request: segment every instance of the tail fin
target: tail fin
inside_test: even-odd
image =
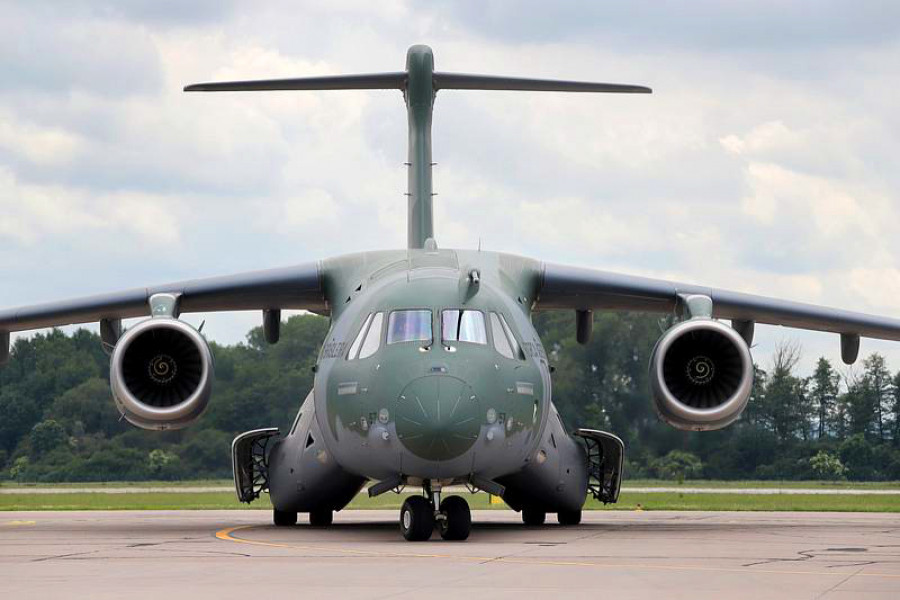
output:
[[[624,93],[652,93],[650,88],[642,86],[602,83],[503,77],[467,74],[434,72],[433,52],[428,46],[417,45],[409,48],[407,55],[406,71],[370,74],[192,84],[183,89],[188,92],[200,91],[346,90],[351,89],[396,89],[402,91],[408,108],[409,133],[408,184],[408,247],[423,248],[427,239],[433,238],[431,134],[431,122],[435,92],[443,89]]]

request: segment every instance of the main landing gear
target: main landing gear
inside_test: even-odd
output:
[[[426,483],[425,488],[426,496],[410,496],[403,504],[400,514],[400,528],[405,539],[409,541],[425,541],[431,538],[436,523],[443,540],[466,540],[471,532],[471,514],[467,502],[461,496],[450,496],[441,501],[441,490]]]
[[[296,525],[298,518],[297,512],[283,511],[274,508],[273,515],[273,521],[276,526],[283,527]]]
[[[329,509],[321,509],[319,510],[314,510],[309,513],[309,521],[311,526],[316,527],[325,527],[331,525],[333,520],[333,511]],[[275,509],[273,512],[273,521],[276,526],[284,527],[296,525],[298,520],[298,512],[282,511]]]
[[[523,522],[526,526],[540,526],[545,524],[547,514],[546,511],[528,508],[524,508],[521,514]],[[559,511],[557,514],[557,519],[560,525],[567,526],[572,526],[577,525],[581,522],[582,514],[582,510],[572,510],[570,511]]]

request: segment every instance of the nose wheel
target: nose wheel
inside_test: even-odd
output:
[[[440,512],[439,525],[441,537],[446,540],[464,540],[468,538],[471,530],[471,513],[467,502],[461,496],[450,496],[441,502],[440,507]]]
[[[430,539],[436,524],[443,539],[448,540],[464,540],[468,538],[471,530],[471,513],[466,500],[459,496],[450,496],[441,501],[440,496],[440,490],[426,486],[426,496],[411,496],[404,501],[400,514],[400,529],[406,541],[425,541]]]
[[[427,499],[421,496],[411,496],[405,500],[401,508],[400,521],[401,532],[407,541],[426,541],[430,538],[434,528],[434,512],[430,503]]]

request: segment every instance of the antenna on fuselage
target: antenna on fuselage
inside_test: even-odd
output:
[[[431,128],[434,99],[437,91],[443,89],[580,92],[631,93],[651,93],[652,89],[642,86],[602,83],[521,78],[453,73],[435,72],[432,48],[425,45],[414,45],[407,50],[406,71],[371,74],[207,83],[185,86],[184,91],[262,91],[285,90],[397,89],[403,92],[408,111],[409,142],[408,147],[408,249],[424,248],[427,240],[434,237],[432,204],[433,200],[431,136]]]

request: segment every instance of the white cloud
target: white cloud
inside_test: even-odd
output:
[[[745,214],[768,224],[787,218],[807,219],[815,225],[818,234],[827,237],[838,237],[849,232],[869,237],[877,234],[878,228],[871,212],[867,211],[847,185],[841,182],[797,173],[774,164],[750,163],[747,167],[747,178],[750,194],[743,199],[742,208]],[[869,203],[874,205],[878,200]]]
[[[89,238],[95,234],[109,235],[111,240],[121,241],[122,236],[136,236],[138,240],[149,243],[176,244],[179,240],[180,217],[183,213],[171,198],[133,192],[115,193],[93,196],[84,191],[60,186],[46,186],[20,183],[8,169],[0,168],[0,213],[3,217],[0,233],[16,240],[24,245],[23,252],[28,252],[28,246],[49,241],[60,241],[67,238]]]
[[[296,229],[303,230],[310,230],[314,227],[324,224],[333,224],[338,218],[338,208],[333,197],[329,192],[319,189],[312,189],[300,194],[286,199],[283,204],[283,218],[279,220],[277,227],[282,231],[288,231]]]
[[[41,127],[27,123],[15,122],[11,114],[0,114],[0,148],[11,154],[20,154],[24,159],[40,165],[54,166],[70,162],[80,149],[81,141],[78,136],[59,128],[51,127]]]

